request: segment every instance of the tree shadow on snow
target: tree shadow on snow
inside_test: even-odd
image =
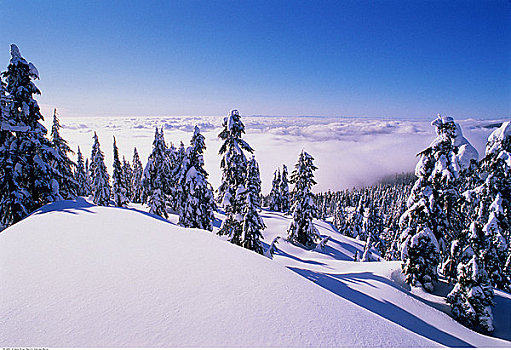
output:
[[[495,329],[491,336],[502,339],[506,340],[511,341],[511,296],[509,293],[501,292],[507,294],[507,298],[503,296],[496,293],[494,299],[495,304],[493,310]]]
[[[337,260],[350,261],[354,260],[353,259],[353,258],[342,252],[327,245],[321,250],[316,250],[316,252],[330,256]],[[348,250],[351,251],[351,249]]]
[[[340,234],[340,233],[335,227],[332,223],[326,221],[321,221],[319,224],[318,222],[314,223],[315,226],[320,227],[333,233]]]
[[[344,243],[331,237],[329,240],[329,242],[335,243],[344,249],[348,251],[354,255],[357,251],[358,252],[360,253],[360,249],[358,249],[354,246],[352,244]],[[363,252],[363,245],[362,247],[361,246]],[[351,258],[348,260],[352,260]]]
[[[34,211],[32,215],[37,215],[52,212],[63,212],[72,214],[77,215],[80,211],[84,211],[90,213],[95,213],[87,208],[89,208],[96,206],[88,202],[83,198],[79,197],[73,200],[63,200],[54,202],[46,205]]]
[[[361,273],[333,274],[319,273],[310,270],[288,267],[293,271],[335,294],[364,308],[378,315],[415,333],[448,347],[472,347],[472,345],[425,322],[411,313],[388,301],[381,301],[351,288],[344,281],[349,281],[352,283],[363,283],[368,284],[367,280],[370,279],[376,280],[398,289],[399,288],[386,279],[368,272]]]
[[[323,266],[327,264],[319,262],[318,261],[310,260],[305,260],[295,256],[291,255],[287,253],[282,250],[278,250],[276,253],[276,255],[278,255],[289,258],[302,263],[310,264],[315,265],[319,265]]]
[[[135,212],[149,217],[166,223],[171,225],[178,226],[172,222],[158,215],[140,210],[135,208],[130,208],[114,207],[117,209],[133,211]]]

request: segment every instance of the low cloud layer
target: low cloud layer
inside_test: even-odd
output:
[[[313,156],[318,167],[316,177],[318,184],[314,187],[315,191],[337,190],[358,186],[371,185],[384,176],[413,170],[417,160],[415,155],[430,144],[434,137],[434,130],[429,121],[352,118],[296,117],[242,117],[246,130],[245,138],[255,150],[255,155],[260,165],[264,194],[268,193],[271,187],[271,182],[275,169],[285,163],[292,170],[301,150],[305,150]],[[130,161],[136,145],[144,164],[151,150],[155,127],[164,128],[167,143],[171,142],[178,146],[181,140],[187,147],[194,127],[198,125],[205,136],[207,149],[205,155],[206,169],[210,175],[210,181],[215,188],[220,182],[219,155],[220,141],[217,136],[221,129],[222,117],[163,117],[67,118],[61,115],[62,133],[74,151],[79,145],[85,157],[90,157],[93,132],[97,131],[106,161],[107,167],[111,168],[113,135],[115,136],[121,153]],[[484,151],[487,136],[504,120],[481,120],[468,119],[456,121],[461,125],[464,135],[482,155]]]

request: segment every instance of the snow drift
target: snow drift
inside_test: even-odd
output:
[[[511,343],[477,334],[459,325],[448,316],[413,297],[387,276],[396,263],[356,263],[338,260],[359,248],[357,241],[334,234],[326,223],[317,223],[321,233],[327,232],[332,236],[323,252],[308,252],[286,243],[280,243],[278,255],[272,260],[224,241],[208,231],[181,228],[170,222],[153,216],[136,207],[128,208],[97,207],[82,199],[58,202],[45,206],[23,221],[3,231],[0,237],[0,345],[6,346],[91,347],[155,347],[222,346],[380,347],[391,346],[428,347],[443,345],[457,346],[510,346]],[[268,227],[266,241],[272,240],[290,220],[280,214],[266,213],[264,220]],[[380,306],[390,307],[387,313],[378,311]],[[391,316],[396,304],[401,313]],[[352,277],[343,281],[341,272]],[[364,282],[364,274],[375,277]],[[427,324],[421,317],[431,317]]]

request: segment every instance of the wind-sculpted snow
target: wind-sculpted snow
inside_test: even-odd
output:
[[[205,346],[222,347],[372,347],[511,346],[508,342],[478,334],[460,325],[437,308],[434,302],[408,291],[399,272],[399,262],[381,263],[352,263],[354,253],[363,249],[363,242],[341,236],[327,222],[316,221],[321,236],[331,236],[323,249],[308,251],[279,239],[273,260],[232,244],[207,231],[178,227],[176,216],[171,215],[169,221],[147,213],[147,206],[133,206],[126,208],[98,207],[81,198],[75,201],[62,201],[45,206],[23,221],[5,230],[0,236],[0,344],[7,346],[94,347],[191,347]],[[268,227],[265,231],[265,248],[278,235],[284,235],[290,219],[282,214],[264,211],[262,215]],[[505,306],[509,304],[509,296],[501,294],[498,302]]]
[[[284,164],[292,168],[302,149],[314,156],[318,167],[316,178],[319,184],[312,190],[317,191],[335,190],[373,184],[383,176],[401,172],[412,172],[417,161],[416,154],[427,147],[434,134],[434,130],[430,125],[431,120],[405,120],[350,118],[304,117],[276,117],[258,116],[246,117],[242,115],[242,121],[245,125],[246,134],[244,137],[255,150],[256,157],[260,165],[264,193],[269,193],[274,170]],[[184,117],[158,117],[66,118],[64,114],[61,118],[63,126],[61,132],[75,151],[80,144],[86,158],[90,152],[93,131],[97,131],[101,140],[105,140],[104,152],[107,166],[112,165],[111,137],[116,136],[120,152],[130,158],[135,145],[139,151],[144,164],[151,149],[155,126],[164,128],[166,141],[178,144],[181,140],[187,143],[196,124],[206,138],[207,149],[204,156],[206,169],[210,174],[210,180],[215,188],[220,182],[219,155],[220,141],[218,137],[224,116]],[[487,137],[494,130],[502,124],[503,120],[457,120],[463,131],[460,141],[460,146],[465,145],[464,139],[468,140],[476,149],[466,146],[463,159],[474,157],[477,153],[484,154]]]

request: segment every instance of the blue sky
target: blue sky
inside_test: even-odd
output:
[[[452,115],[457,118],[473,117],[486,118],[511,116],[511,2],[507,1],[248,1],[10,1],[0,0],[0,66],[3,71],[8,64],[10,43],[17,43],[23,56],[37,66],[42,77],[38,84],[43,93],[39,100],[42,105],[59,107],[62,116],[127,115],[221,115],[236,107],[245,115],[302,115],[430,118],[438,113]]]

